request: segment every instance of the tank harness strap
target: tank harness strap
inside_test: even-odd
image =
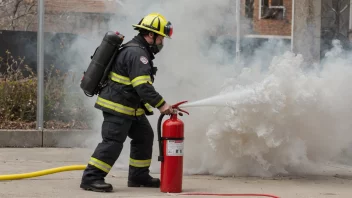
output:
[[[139,47],[143,49],[144,48],[140,45],[136,43],[128,42],[130,43],[126,43],[122,45],[121,44],[120,50],[127,47]]]

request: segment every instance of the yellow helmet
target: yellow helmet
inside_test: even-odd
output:
[[[156,33],[162,36],[169,38],[171,38],[171,37],[173,33],[173,27],[170,21],[167,21],[165,17],[162,15],[158,13],[151,13],[149,14],[143,18],[141,20],[138,24],[134,24],[132,25],[135,29],[136,30],[143,29],[151,31]]]

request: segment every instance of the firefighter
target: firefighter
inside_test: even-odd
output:
[[[139,31],[138,35],[122,46],[119,54],[116,58],[107,84],[101,91],[95,103],[96,108],[102,110],[104,119],[102,126],[102,141],[98,144],[89,161],[86,169],[84,170],[80,187],[86,190],[90,190],[100,192],[108,192],[113,190],[112,184],[105,183],[105,178],[120,155],[127,136],[131,139],[130,146],[131,148],[130,155],[128,181],[127,183],[128,187],[149,187],[160,188],[160,180],[149,175],[149,168],[151,163],[154,135],[153,130],[146,116],[153,114],[153,108],[159,109],[160,113],[168,115],[175,113],[173,109],[155,89],[153,86],[154,78],[157,69],[153,65],[154,55],[162,50],[164,37],[171,38],[173,31],[173,26],[165,17],[158,13],[151,13],[143,18],[138,24],[132,25],[135,30]]]

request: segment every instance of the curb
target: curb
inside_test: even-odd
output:
[[[24,148],[29,147],[41,147],[42,145],[42,131],[36,130],[0,130],[0,147],[20,147]]]
[[[95,143],[96,139],[100,137],[100,133],[96,131],[88,130],[48,130],[44,129],[43,131],[37,130],[10,130],[0,130],[0,147],[4,148],[5,147],[33,148],[36,147],[46,147],[69,148],[76,147],[81,148],[85,148]]]
[[[48,147],[67,148],[76,147],[80,148],[84,148],[89,146],[90,144],[89,142],[94,140],[89,140],[92,139],[93,135],[101,135],[98,133],[94,133],[93,131],[89,130],[44,130],[43,132],[42,143],[42,147]]]

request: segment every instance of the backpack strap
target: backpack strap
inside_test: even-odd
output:
[[[127,43],[126,43],[122,45],[121,44],[120,50],[127,47],[139,47],[143,49],[143,47],[138,44],[131,42]]]
[[[128,42],[128,43],[121,45],[121,46],[119,50],[121,50],[128,47],[139,47],[146,51],[146,52],[149,58],[149,54],[147,53],[149,53],[145,47],[140,45],[141,44],[134,43],[132,42]],[[152,74],[152,78],[154,78],[153,76],[156,75],[157,69],[158,71],[157,67],[154,67],[153,64],[151,64]],[[154,82],[154,79],[153,80]]]

